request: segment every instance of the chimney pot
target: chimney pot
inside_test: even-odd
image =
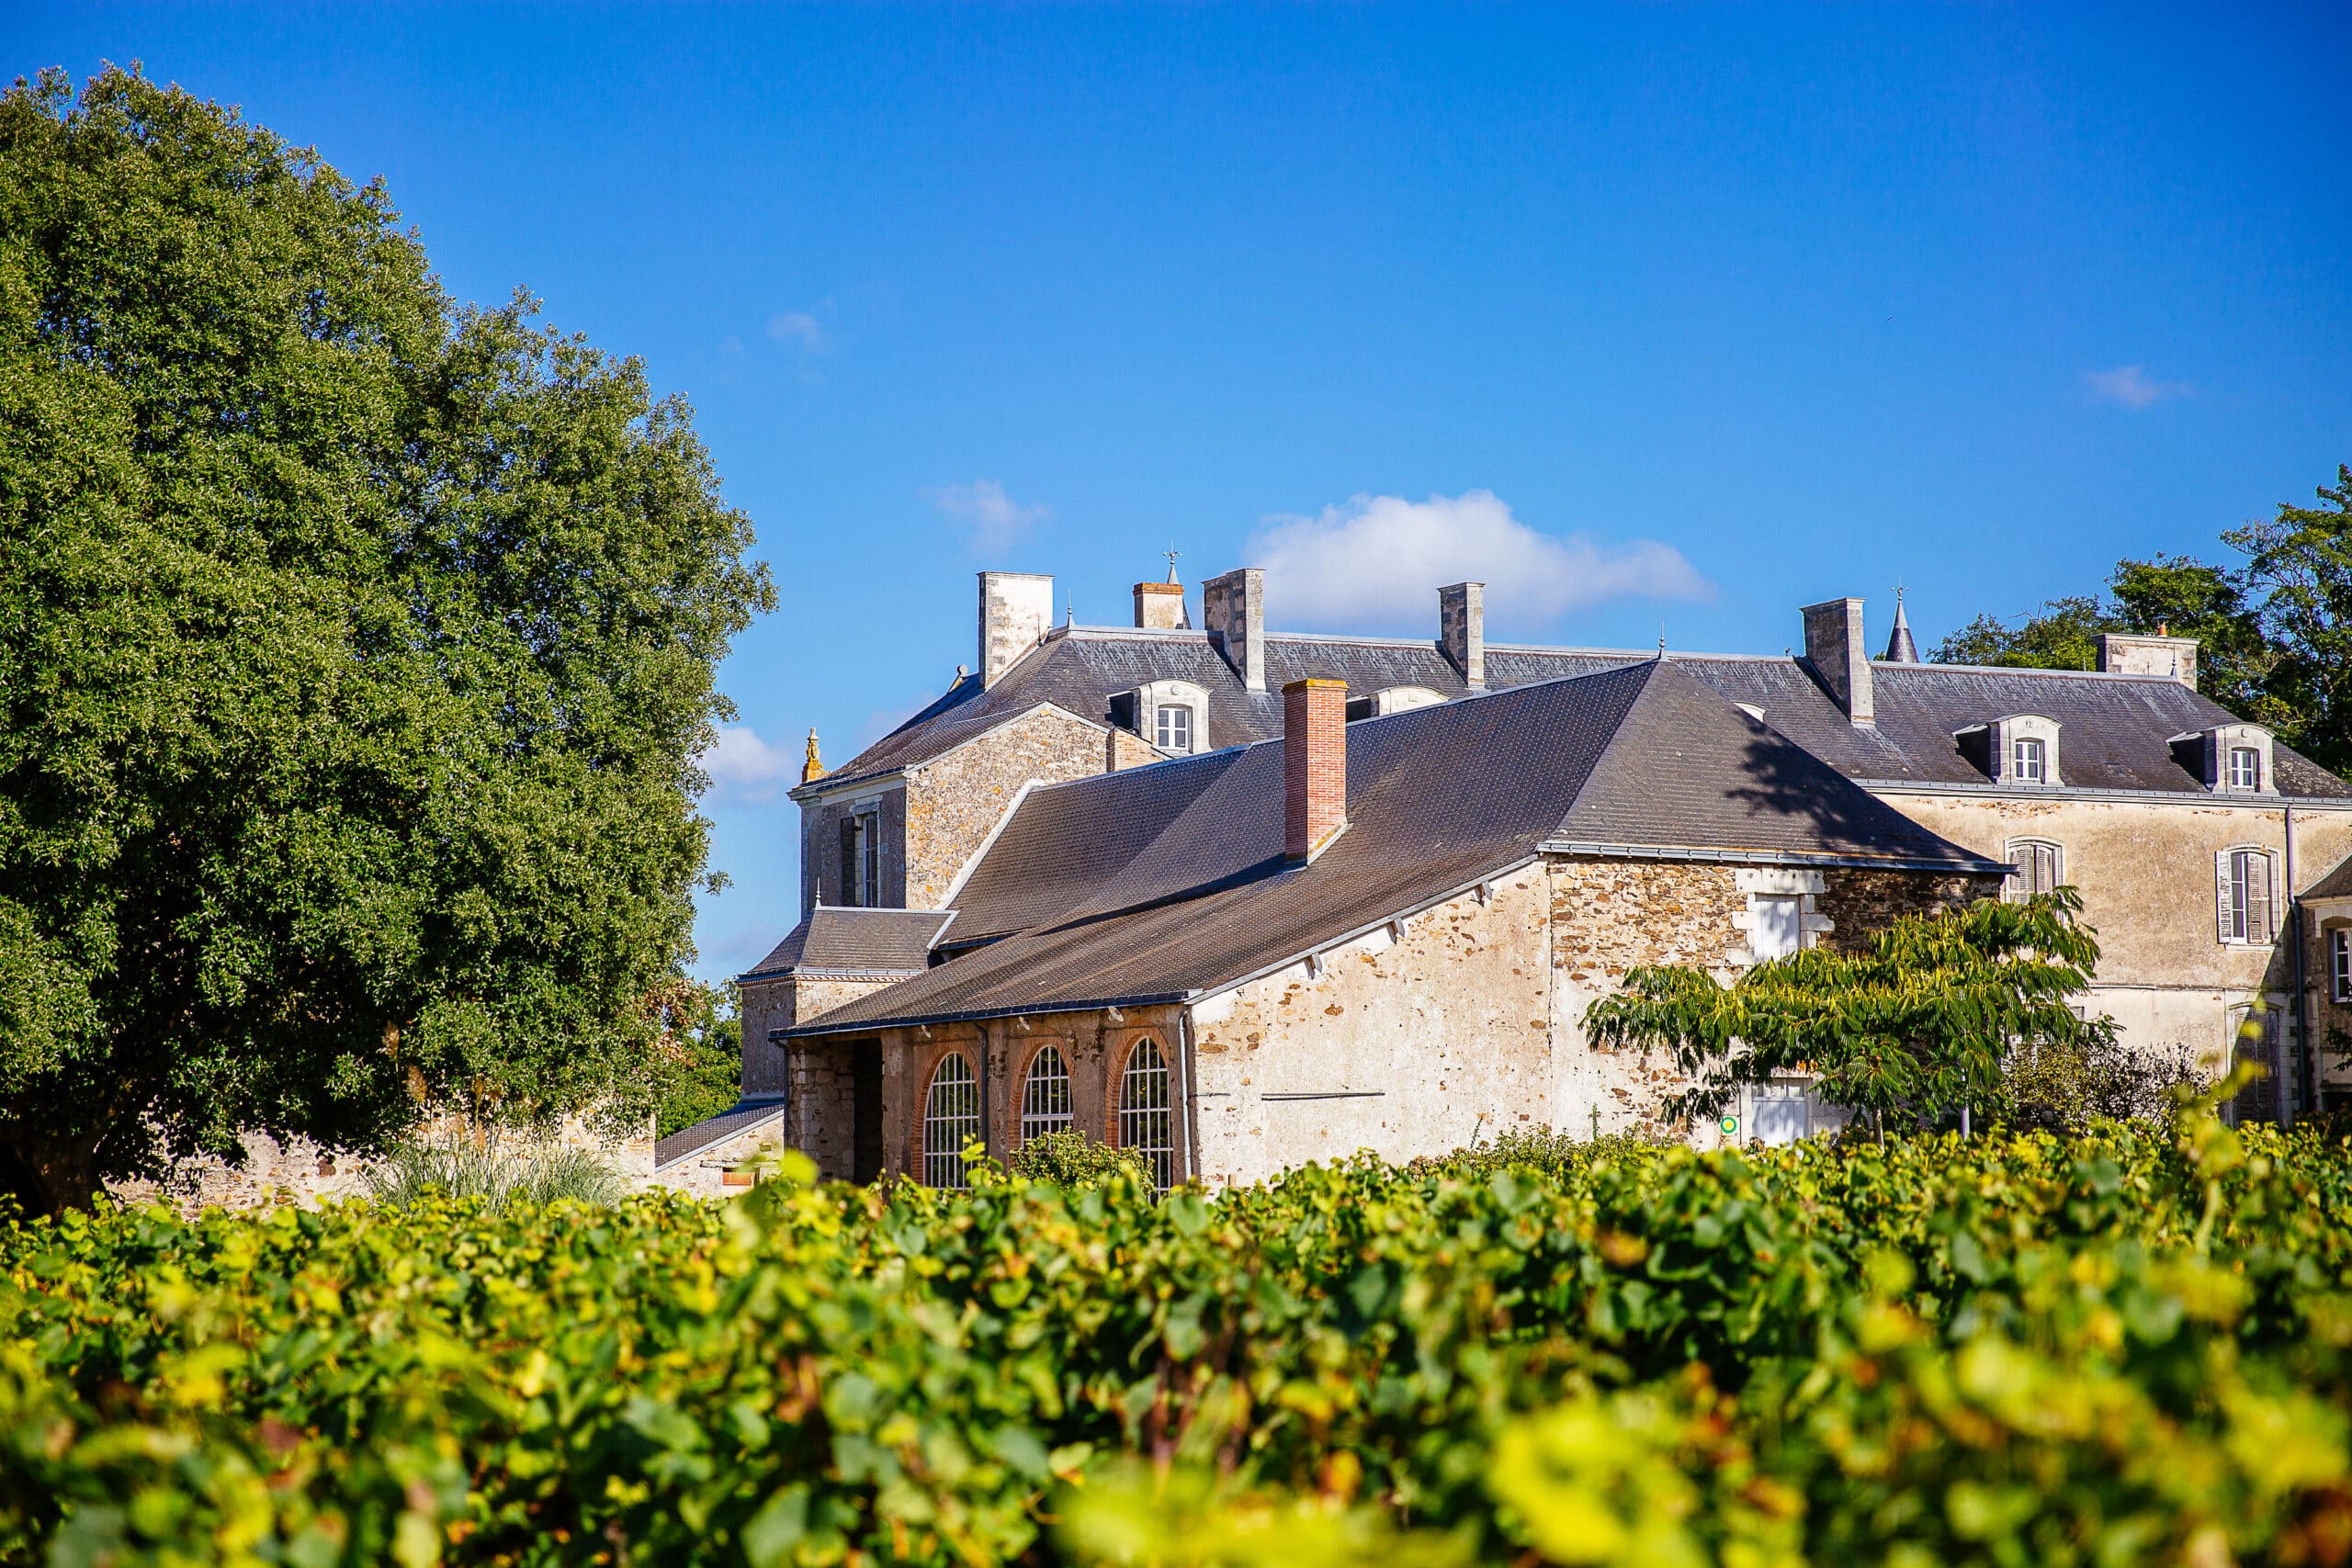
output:
[[[1042,640],[1051,625],[1054,579],[1050,575],[994,571],[979,572],[978,650],[983,690],[991,687]]]
[[[1874,724],[1872,673],[1863,630],[1863,599],[1851,597],[1826,601],[1803,609],[1806,659],[1815,676],[1855,724]]]
[[[1340,680],[1310,678],[1292,682],[1283,687],[1285,725],[1284,737],[1286,857],[1294,863],[1310,863],[1335,838],[1346,822],[1346,682]]]
[[[1441,648],[1472,691],[1483,690],[1486,686],[1483,632],[1483,582],[1466,581],[1440,589]]]

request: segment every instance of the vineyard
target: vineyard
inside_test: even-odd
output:
[[[1152,1201],[1117,1174],[1074,1190],[1001,1177],[957,1194],[815,1186],[791,1168],[731,1206],[643,1197],[609,1209],[421,1203],[180,1220],[159,1210],[71,1217],[0,1235],[0,1561],[58,1563],[942,1562],[1532,1563],[2343,1562],[2352,1551],[2352,1146],[2313,1130],[2232,1132],[2200,1115],[2180,1128],[1710,1155],[1616,1145],[1536,1145],[1398,1169],[1368,1161],[1300,1171],[1262,1188]]]

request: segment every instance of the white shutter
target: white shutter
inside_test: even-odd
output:
[[[2256,945],[2268,945],[2276,937],[2270,921],[2273,904],[2273,858],[2266,852],[2246,852],[2246,881],[2248,906],[2246,917],[2247,941]]]
[[[2233,903],[2230,852],[2225,850],[2215,854],[2215,878],[2218,940],[2225,944],[2234,940],[2234,914]]]

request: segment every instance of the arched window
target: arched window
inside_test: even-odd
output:
[[[1128,1054],[1119,1086],[1118,1140],[1120,1146],[1144,1154],[1152,1168],[1154,1185],[1163,1191],[1173,1183],[1173,1124],[1170,1071],[1157,1041],[1148,1036],[1138,1040]]]
[[[1045,1134],[1069,1131],[1072,1121],[1070,1079],[1066,1060],[1057,1047],[1047,1044],[1037,1051],[1031,1060],[1024,1077],[1019,1136],[1023,1143]]]
[[[2007,901],[2020,902],[2031,895],[2052,892],[2064,882],[2064,858],[2062,846],[2046,840],[2020,839],[2009,840],[2006,848],[2007,857],[2017,868],[2004,882],[2003,896]]]
[[[925,1186],[959,1190],[967,1185],[960,1150],[979,1135],[978,1084],[969,1061],[959,1052],[947,1054],[935,1068],[926,1095],[922,1126],[922,1179]]]

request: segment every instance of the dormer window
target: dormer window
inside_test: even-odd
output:
[[[2205,787],[2218,795],[2262,795],[2275,792],[2272,734],[2266,727],[2236,721],[2172,737],[2169,742],[2175,759],[2199,777]]]
[[[1953,732],[1956,747],[1996,784],[2026,788],[2043,788],[2062,785],[2064,778],[2058,721],[2038,714],[2016,714]]]
[[[1127,710],[1123,716],[1114,707],[1114,717],[1128,724],[1164,755],[1186,757],[1206,748],[1208,693],[1201,686],[1182,680],[1165,679],[1147,682],[1136,688],[1120,705]]]

